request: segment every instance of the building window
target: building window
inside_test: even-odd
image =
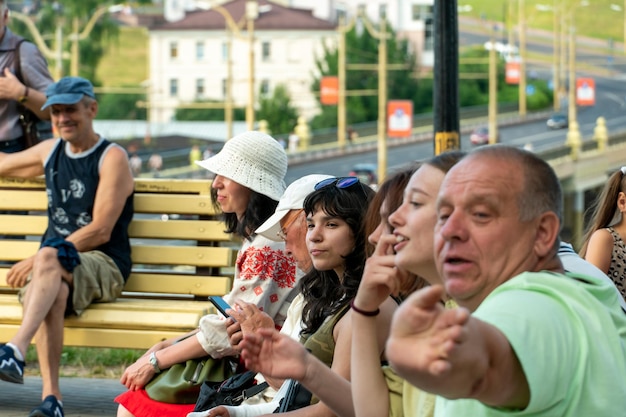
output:
[[[415,3],[412,7],[412,21],[426,21],[429,17],[432,21],[434,11],[433,10],[434,6],[428,5],[415,5]]]
[[[415,21],[423,21],[424,25],[424,47],[423,47],[425,51],[432,51],[434,48],[434,13],[433,6],[425,5],[412,5],[412,19]]]
[[[197,42],[196,45],[196,59],[199,60],[199,61],[204,59],[204,51],[205,53],[204,46],[204,42]]]
[[[170,58],[177,58],[178,56],[178,43],[176,42],[171,42],[170,45]]]
[[[196,79],[196,97],[199,98],[203,98],[205,93],[205,88],[204,79]]]
[[[380,4],[379,7],[379,17],[384,18],[388,17],[387,16],[387,5],[385,4]]]
[[[271,44],[269,41],[266,41],[262,42],[262,60],[265,62],[269,61],[271,57]]]
[[[260,92],[262,96],[266,96],[269,95],[270,89],[270,87],[269,80],[265,79],[261,81],[260,90]]]
[[[431,16],[424,21],[424,51],[434,51],[434,20]]]
[[[227,62],[228,60],[228,54],[229,46],[227,42],[223,42],[222,45],[222,60],[223,62]]]
[[[170,96],[172,97],[176,97],[178,94],[178,80],[176,79],[170,79],[169,88]]]
[[[222,82],[222,95],[224,99],[227,99],[227,79],[223,79]]]

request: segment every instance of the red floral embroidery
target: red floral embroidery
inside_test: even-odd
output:
[[[273,250],[270,246],[266,246],[261,248],[250,247],[238,255],[237,260],[237,266],[240,272],[239,278],[243,280],[248,280],[258,278],[262,280],[270,279],[276,282],[278,288],[293,288],[295,281],[295,262],[292,257],[288,256],[282,251]]]
[[[258,286],[254,288],[254,292],[257,296],[262,294],[264,292],[262,287]]]
[[[272,294],[271,296],[270,294],[269,300],[270,298],[270,302],[274,303],[278,301],[279,299],[278,295],[276,294]]]

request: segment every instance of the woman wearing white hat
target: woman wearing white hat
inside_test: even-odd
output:
[[[284,242],[275,242],[253,232],[272,215],[285,189],[284,177],[287,170],[287,157],[285,151],[275,139],[263,133],[250,131],[236,136],[228,141],[220,152],[205,160],[195,163],[215,174],[211,191],[213,203],[222,210],[227,232],[242,236],[243,243],[237,257],[234,279],[231,292],[223,297],[232,306],[236,299],[253,303],[272,317],[277,325],[282,325],[290,302],[295,295],[294,288],[297,280],[294,260],[284,252]],[[217,358],[239,354],[230,345],[223,317],[210,313],[201,319],[199,328],[187,338],[176,343],[170,339],[154,346],[124,372],[121,381],[130,390],[115,398],[119,404],[118,416],[134,416],[139,417],[185,415],[194,408],[194,404],[167,404],[151,399],[144,388],[157,372],[190,359],[209,356]]]

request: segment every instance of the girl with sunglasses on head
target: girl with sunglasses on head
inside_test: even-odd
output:
[[[306,243],[314,268],[300,280],[299,287],[305,301],[302,314],[301,344],[326,366],[343,378],[350,378],[351,318],[350,301],[356,294],[365,263],[367,242],[363,223],[368,206],[375,193],[371,188],[363,184],[355,177],[325,179],[316,185],[314,191],[306,197],[303,205],[306,216]],[[190,417],[249,417],[271,413],[278,408],[279,402],[291,385],[291,381],[285,381],[272,403],[231,407],[220,406],[204,412],[194,413]],[[389,320],[396,306],[392,299],[380,309],[380,343],[387,337]],[[292,411],[290,415],[331,416],[335,414],[320,402]],[[265,329],[273,333],[275,329]]]
[[[379,322],[384,306],[392,295],[400,296],[408,288],[416,289],[425,285],[411,280],[403,271],[407,271],[423,278],[431,284],[441,282],[435,266],[433,242],[435,224],[437,220],[436,203],[439,188],[447,171],[465,155],[460,152],[447,152],[422,163],[407,182],[403,173],[386,181],[405,181],[401,205],[397,193],[395,201],[390,192],[385,200],[389,207],[398,207],[388,218],[389,226],[374,237],[377,242],[374,254],[368,259],[358,291],[352,303],[352,315],[351,382],[331,372],[316,359],[292,341],[264,330],[244,337],[242,355],[248,367],[276,377],[296,378],[340,417],[359,417],[404,416],[421,417],[432,416],[434,412],[434,397],[415,388],[400,378],[388,367],[381,367],[379,351],[383,350],[385,342],[379,339]]]
[[[217,209],[221,210],[226,231],[242,238],[243,244],[237,255],[232,291],[223,297],[231,306],[238,300],[254,304],[268,314],[278,326],[282,325],[290,303],[295,295],[296,269],[294,259],[284,252],[284,242],[275,242],[253,232],[272,215],[285,189],[284,179],[287,169],[287,157],[283,148],[271,136],[258,132],[245,132],[227,141],[219,153],[197,164],[215,174],[211,187],[212,200]],[[145,387],[156,374],[186,360],[210,356],[215,360],[235,356],[239,353],[230,345],[224,317],[216,314],[209,314],[201,318],[198,329],[175,340],[171,339],[156,344],[124,372],[121,381],[129,390],[115,399],[119,404],[117,417],[153,417],[184,416],[194,408],[196,398],[189,404],[174,404],[158,401],[151,397]]]

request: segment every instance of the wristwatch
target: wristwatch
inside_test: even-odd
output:
[[[28,100],[29,88],[28,86],[25,86],[24,94],[23,95],[19,97],[18,101],[23,104],[24,103]]]
[[[151,352],[151,353],[149,356],[149,362],[152,366],[153,367],[156,374],[159,374],[161,371],[158,365],[158,364],[155,352]]]

